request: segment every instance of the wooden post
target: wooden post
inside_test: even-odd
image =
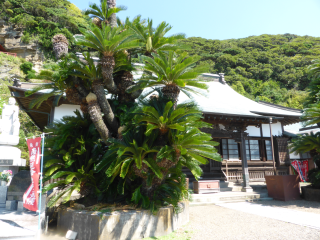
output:
[[[243,132],[241,132],[241,140],[240,144],[241,152],[242,166],[243,182],[243,186],[241,191],[246,192],[251,192],[254,190],[250,187],[249,182],[249,176],[248,165],[246,155],[246,150],[245,137],[245,133]]]
[[[274,145],[273,141],[272,128],[271,124],[272,122],[272,117],[269,117],[269,121],[270,135],[271,141],[272,155],[273,165],[274,175],[277,175],[275,163],[274,150]]]
[[[227,181],[229,181],[228,167],[228,159],[226,159],[226,171]]]

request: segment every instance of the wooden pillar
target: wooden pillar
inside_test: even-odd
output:
[[[274,149],[274,145],[272,131],[272,117],[269,117],[269,123],[270,133],[271,145],[272,155],[273,165],[274,175],[277,175],[276,168],[275,160]]]
[[[235,141],[239,143],[240,145],[241,158],[242,166],[243,186],[241,191],[246,192],[253,192],[253,190],[250,186],[249,181],[249,172],[247,160],[246,155],[246,150],[245,137],[249,134],[245,132],[246,128],[246,125],[241,125],[236,128],[237,132],[233,132],[232,135]]]
[[[246,156],[246,152],[245,135],[247,135],[243,132],[241,132],[241,139],[240,146],[241,150],[242,168],[243,180],[243,184],[242,191],[245,192],[253,192],[253,190],[250,186],[249,181],[249,173],[247,160]]]

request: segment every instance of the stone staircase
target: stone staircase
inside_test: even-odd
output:
[[[274,200],[268,196],[267,189],[265,183],[261,182],[255,182],[250,184],[254,191],[250,193],[246,192],[241,192],[241,188],[242,188],[241,184],[238,184],[230,182],[220,182],[220,191],[222,191],[218,193],[202,194],[192,194],[192,201],[190,202],[190,206],[199,206],[212,205],[220,203],[241,202],[249,201],[250,202],[254,201],[269,200]]]

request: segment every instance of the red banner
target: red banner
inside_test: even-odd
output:
[[[309,172],[308,165],[308,160],[295,160],[291,162],[291,164],[298,173],[302,182],[307,182],[308,180],[308,170]]]
[[[37,137],[39,138],[32,139],[28,139],[27,142],[29,152],[30,166],[30,171],[31,179],[32,183],[24,194],[23,199],[23,206],[28,209],[32,211],[37,211],[38,209],[38,202],[39,180],[40,166],[41,144],[41,137]]]

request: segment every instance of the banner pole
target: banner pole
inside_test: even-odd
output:
[[[42,147],[41,158],[41,162],[40,179],[40,192],[38,208],[39,214],[38,227],[39,235],[40,237],[41,231],[41,207],[42,191],[42,181],[43,165],[44,148],[44,142],[45,134],[43,133],[41,134],[42,142]]]

